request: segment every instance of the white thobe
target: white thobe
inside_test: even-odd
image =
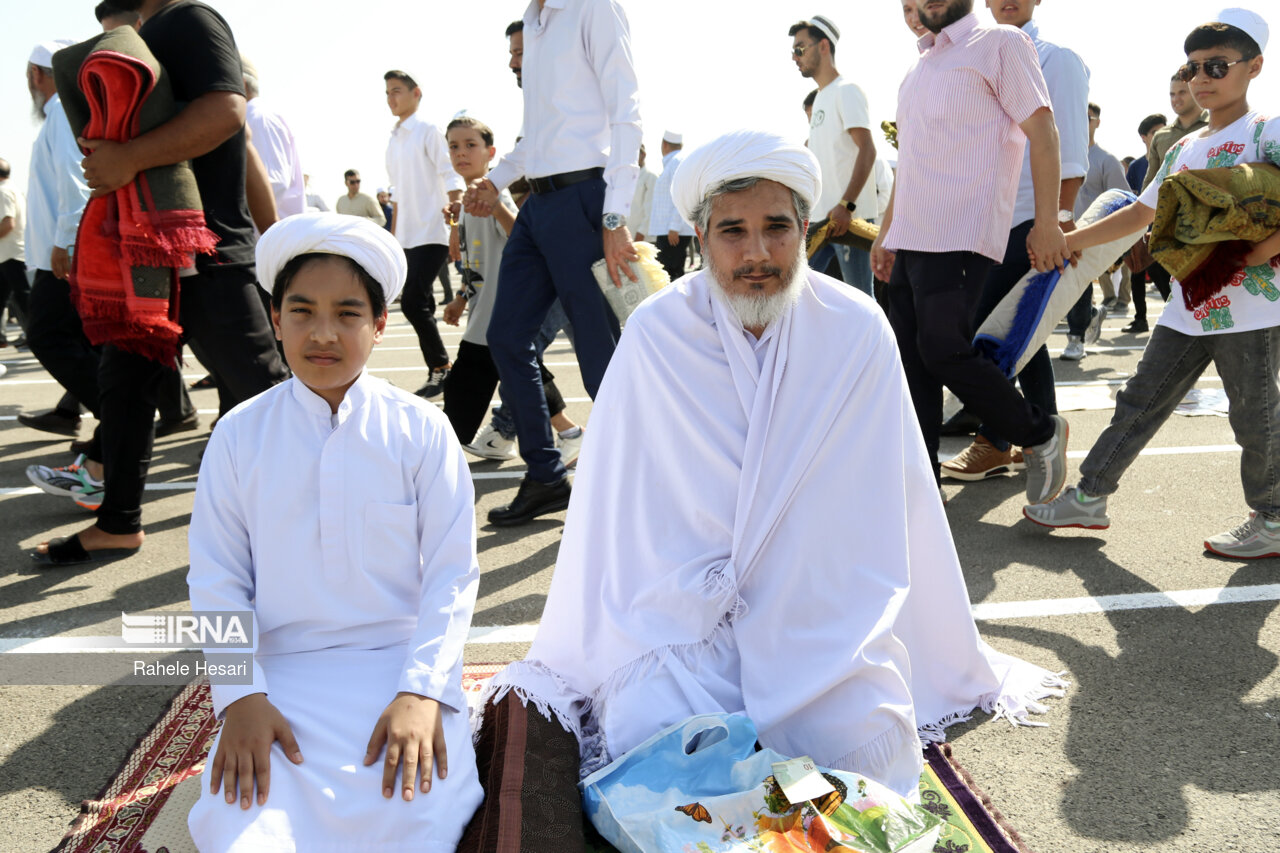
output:
[[[436,408],[365,373],[351,388],[337,411],[295,378],[257,396],[221,418],[204,454],[190,530],[190,597],[193,610],[253,611],[255,648],[252,686],[212,685],[213,708],[220,717],[230,702],[263,691],[290,724],[305,760],[300,766],[287,761],[278,743],[271,749],[271,786],[268,803],[245,811],[204,789],[188,820],[193,839],[201,850],[453,850],[481,797],[461,682],[463,650],[478,585],[472,485],[465,460],[448,422]],[[440,701],[447,743],[449,775],[409,802],[381,797],[382,762],[362,766],[366,744],[383,710],[402,690]]]
[[[908,796],[917,788],[922,761],[917,731],[933,739],[977,706],[1018,721],[1062,686],[1048,671],[990,650],[978,634],[891,330],[874,301],[811,270],[794,307],[756,341],[710,291],[705,271],[685,277],[651,297],[633,313],[596,400],[543,619],[527,657],[494,677],[490,698],[512,690],[580,736],[583,774],[603,767],[667,726],[699,713],[745,712],[755,721],[762,744],[789,756],[808,755],[826,766],[863,773]],[[678,448],[654,436],[682,435]],[[625,470],[645,472],[643,477],[618,477]]]

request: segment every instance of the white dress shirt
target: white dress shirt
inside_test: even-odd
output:
[[[679,236],[693,236],[694,228],[685,221],[676,208],[671,195],[671,186],[673,177],[683,157],[683,149],[676,149],[663,157],[663,169],[654,188],[652,210],[646,234],[652,234],[655,241],[675,230]]]
[[[248,101],[246,109],[246,124],[252,133],[252,144],[264,163],[276,202],[277,211],[280,218],[306,212],[305,188],[301,161],[293,133],[284,118],[269,104],[264,104],[260,96]]]
[[[548,0],[541,10],[538,0],[532,0],[524,15],[523,87],[525,135],[487,176],[500,190],[521,176],[536,178],[604,166],[606,189],[603,212],[628,215],[639,171],[638,158],[642,137],[637,80],[632,57],[629,27],[625,13],[617,0]]]
[[[452,166],[445,137],[437,126],[420,118],[416,112],[401,121],[392,129],[386,153],[386,168],[395,190],[395,237],[405,249],[425,245],[449,243],[449,231],[442,214],[449,191],[465,190],[465,182]]]
[[[657,176],[645,168],[640,168],[629,214],[633,232],[644,233],[647,238],[651,234],[647,229],[652,207],[653,194],[657,181]]]
[[[1043,40],[1040,36],[1038,26],[1034,20],[1028,22],[1021,28],[1033,41],[1049,93],[1060,142],[1061,179],[1084,178],[1088,171],[1088,113],[1090,71],[1080,57],[1071,50]],[[1012,221],[1015,226],[1035,217],[1035,200],[1028,144],[1024,156]]]
[[[59,97],[55,94],[44,105],[45,120],[33,145],[27,191],[27,214],[25,243],[26,265],[32,269],[51,271],[52,252],[55,247],[68,249],[74,246],[78,225],[91,191],[85,182],[80,164],[82,157]]]
[[[428,837],[414,849],[451,851],[482,796],[470,743],[467,708],[461,686],[464,647],[479,584],[472,482],[458,441],[440,410],[366,372],[351,387],[337,410],[295,378],[258,395],[221,418],[202,461],[189,532],[191,605],[196,610],[253,611],[252,685],[212,684],[215,714],[246,695],[263,692],[290,724],[306,759],[298,766],[273,749],[270,807],[245,811],[227,804],[206,785],[187,820],[197,847],[208,850],[401,850],[407,836]],[[382,762],[364,768],[359,759],[383,709],[403,690],[439,701],[449,760],[448,779],[434,779],[431,794],[391,805],[381,797]]]

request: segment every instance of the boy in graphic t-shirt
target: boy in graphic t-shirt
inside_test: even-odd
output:
[[[1280,466],[1273,436],[1280,435],[1280,287],[1280,234],[1279,230],[1254,246],[1230,284],[1212,298],[1188,309],[1179,281],[1172,281],[1173,292],[1135,372],[1118,395],[1114,417],[1082,463],[1080,481],[1050,503],[1024,507],[1026,517],[1048,527],[1107,528],[1106,498],[1117,490],[1120,477],[1212,362],[1221,378],[1230,406],[1230,421],[1242,450],[1241,479],[1251,514],[1240,526],[1204,540],[1206,551],[1243,560],[1280,556]],[[1280,164],[1280,118],[1270,119],[1248,108],[1248,83],[1261,72],[1268,33],[1266,21],[1251,11],[1235,8],[1222,11],[1214,21],[1194,29],[1183,44],[1189,61],[1179,72],[1200,104],[1209,111],[1209,126],[1182,139],[1170,149],[1156,176],[1135,204],[1068,235],[1068,246],[1075,252],[1141,230],[1152,223],[1160,187],[1168,175],[1189,169],[1227,168],[1248,163]]]

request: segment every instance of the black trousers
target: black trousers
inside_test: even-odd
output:
[[[974,329],[978,328],[1021,280],[1031,268],[1026,242],[1034,221],[1029,220],[1014,227],[1010,233],[1004,258],[1000,264],[992,267],[985,280],[974,320]],[[1041,346],[1016,377],[1026,398],[1048,413],[1056,413],[1056,390],[1052,362],[1046,346]],[[1004,451],[1007,447],[1003,437],[984,427],[980,432],[992,443]]]
[[[499,381],[499,374],[488,347],[462,340],[459,345],[458,352],[449,375],[444,382],[444,411],[451,423],[460,442],[466,445],[474,439],[486,415]],[[546,402],[551,418],[565,410],[565,402],[554,382],[554,376],[539,359],[538,363],[541,373]]]
[[[658,261],[665,269],[672,281],[674,281],[685,274],[685,268],[689,253],[689,247],[693,237],[687,236],[679,236],[677,246],[671,246],[668,241],[668,235],[655,235],[658,252],[657,257]]]
[[[417,334],[421,350],[428,368],[433,369],[442,368],[449,364],[449,357],[438,330],[435,314],[436,305],[433,292],[434,285],[441,268],[447,260],[448,246],[439,244],[430,244],[405,249],[408,269],[406,284],[401,297],[401,309]]]
[[[1134,316],[1135,320],[1147,320],[1147,313],[1145,280],[1149,280],[1157,287],[1163,301],[1167,302],[1171,292],[1171,276],[1158,262],[1154,262],[1141,274],[1133,274],[1133,292]],[[1140,275],[1144,280],[1140,283]]]
[[[30,285],[26,276],[24,261],[14,259],[0,263],[0,314],[2,314],[11,297],[17,310],[19,323],[26,327],[29,304]],[[0,337],[4,331],[0,328]]]
[[[1020,446],[1035,446],[1051,439],[1055,428],[1051,416],[1022,397],[994,362],[976,352],[972,345],[974,316],[993,260],[972,252],[931,253],[903,250],[898,252],[888,288],[890,324],[895,332],[913,402],[936,477],[939,473],[938,454],[943,405],[943,386],[949,388],[997,434]]]
[[[70,285],[46,270],[37,270],[28,306],[28,342],[36,358],[72,397],[100,419],[99,392],[100,349],[91,345],[85,336],[80,318],[71,300]],[[185,419],[195,411],[177,364],[165,373],[158,388],[157,407],[161,418],[167,421]],[[72,415],[79,414],[78,406],[73,406],[64,396],[55,408]],[[90,459],[102,461],[101,453],[89,452]],[[94,445],[97,449],[99,436],[95,433]]]
[[[252,269],[212,269],[182,280],[180,295],[180,319],[185,335],[198,345],[201,358],[240,403],[280,382],[288,375],[275,347],[274,335],[259,298]],[[154,416],[162,382],[170,371],[162,364],[109,345],[103,347],[99,373],[102,438],[105,473],[104,502],[98,510],[98,527],[107,533],[124,534],[141,530],[141,503],[154,440]]]

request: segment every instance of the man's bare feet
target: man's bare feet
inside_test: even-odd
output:
[[[75,534],[84,550],[90,552],[101,550],[118,549],[135,549],[140,547],[145,539],[145,533],[141,531],[129,534],[111,534],[101,530],[95,524]],[[40,554],[48,554],[50,542],[46,541],[37,545],[36,552]]]

